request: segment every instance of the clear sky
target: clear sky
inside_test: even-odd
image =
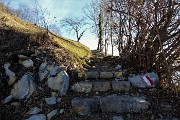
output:
[[[62,19],[66,17],[83,17],[84,15],[83,10],[82,10],[85,5],[90,3],[92,1],[90,0],[37,0],[39,4],[40,4],[43,9],[46,9],[47,7],[47,11],[49,11],[53,19],[54,15],[56,17],[58,16],[59,19]],[[96,49],[97,47],[97,39],[94,34],[91,33],[89,29],[84,33],[84,34],[81,39],[80,42],[86,45],[92,49]],[[35,6],[35,1],[33,0],[4,0],[6,4],[10,1],[9,6],[14,8],[17,9],[19,4],[24,3],[30,6],[31,7]],[[60,29],[61,32],[63,37],[69,38],[75,40],[76,40],[76,36],[72,33],[73,34],[70,34],[62,29]]]

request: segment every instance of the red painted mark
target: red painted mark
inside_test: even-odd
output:
[[[153,85],[153,81],[147,74],[146,77],[150,83],[152,85]]]

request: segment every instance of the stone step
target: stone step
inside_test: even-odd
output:
[[[117,79],[123,76],[123,72],[121,71],[116,71],[108,72],[104,72],[96,70],[97,71],[90,71],[78,73],[78,76],[79,78],[83,78],[87,80],[94,79],[111,79],[116,78]]]
[[[82,98],[78,97],[71,99],[72,109],[75,114],[82,115],[88,115],[95,112],[100,111],[103,113],[135,113],[142,112],[148,109],[150,104],[151,103],[147,102],[145,97],[133,96],[126,95],[122,95],[110,94],[112,95],[102,96],[104,97],[96,96],[89,98]]]
[[[125,92],[129,91],[130,87],[130,82],[128,81],[93,81],[91,82],[82,81],[77,83],[76,82],[73,86],[72,84],[71,90],[73,90],[77,92],[85,93],[96,92],[105,92],[111,90],[115,91],[116,92],[121,92],[125,91]]]

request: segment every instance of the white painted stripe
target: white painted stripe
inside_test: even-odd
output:
[[[145,77],[147,76],[144,76],[143,79],[146,83],[147,85],[151,86],[151,85],[150,81]]]

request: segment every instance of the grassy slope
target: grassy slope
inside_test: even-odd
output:
[[[44,28],[39,27],[31,23],[20,19],[0,10],[0,28],[5,27],[3,26],[8,26],[8,29],[14,29],[14,30],[28,34],[32,34],[43,33],[47,32]],[[55,43],[63,47],[70,53],[72,57],[78,60],[83,57],[86,56],[90,56],[91,54],[91,53],[90,49],[86,46],[78,42],[68,39],[65,38],[61,36],[56,35],[50,32],[48,32],[48,35],[50,36],[50,40]]]

